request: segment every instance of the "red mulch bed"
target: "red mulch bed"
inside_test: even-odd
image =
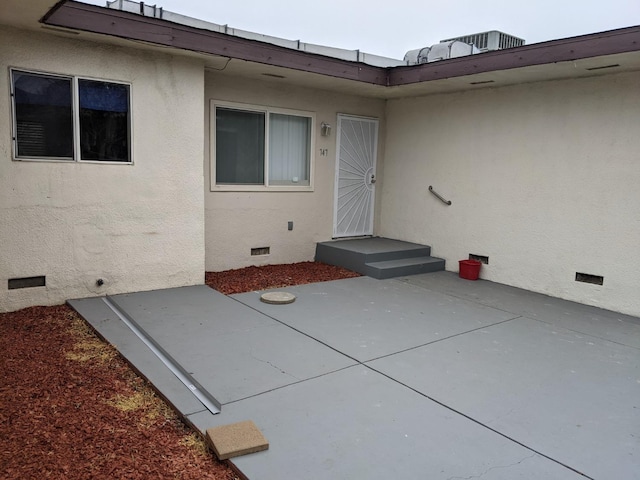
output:
[[[0,366],[2,373],[0,384],[0,478],[129,479],[236,479],[235,474],[225,465],[218,462],[207,452],[204,444],[153,391],[144,381],[135,374],[113,348],[98,339],[69,307],[62,305],[53,307],[34,307],[0,315]]]
[[[207,285],[225,294],[232,294],[291,286],[340,279],[357,277],[362,275],[347,269],[318,262],[303,262],[294,264],[255,266],[220,272],[207,272],[205,281]]]
[[[0,315],[0,478],[13,479],[41,478],[64,479],[199,479],[233,480],[238,478],[227,466],[214,458],[200,437],[193,433],[155,393],[147,383],[135,374],[114,348],[97,338],[81,318],[66,305],[49,307],[34,307]],[[305,262],[296,264],[256,267],[206,274],[207,285],[228,294],[359,276],[351,271],[315,262]]]
[[[10,313],[0,314],[0,368],[2,372],[0,383],[0,478],[13,479],[43,478],[62,479],[235,479],[236,475],[225,465],[218,462],[207,452],[203,442],[187,428],[142,379],[136,376],[114,349],[98,339],[72,310],[65,306],[29,308]]]

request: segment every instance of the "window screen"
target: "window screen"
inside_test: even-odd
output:
[[[15,126],[16,156],[21,157],[72,159],[74,155],[73,138],[72,89],[72,79],[69,78],[13,71],[12,76],[13,81]]]
[[[107,82],[82,79],[78,80],[79,104],[80,146],[81,160],[130,162],[129,143],[130,122],[129,117],[129,86]]]
[[[216,183],[221,184],[264,184],[264,171],[265,113],[245,111],[217,107],[216,112]]]

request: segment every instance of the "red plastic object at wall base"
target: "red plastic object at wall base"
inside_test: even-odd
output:
[[[459,276],[464,279],[471,280],[476,280],[479,278],[479,274],[482,263],[478,261],[474,260],[459,260]]]

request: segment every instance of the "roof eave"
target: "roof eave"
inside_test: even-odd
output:
[[[100,34],[167,47],[240,60],[382,86],[400,86],[503,70],[509,70],[623,53],[640,51],[640,26],[631,27],[528,45],[505,50],[494,51],[419,65],[383,68],[292,49],[255,40],[243,38],[175,23],[164,20],[68,0],[61,0],[40,21],[47,25]]]
[[[419,65],[404,67],[396,67],[389,69],[389,86],[397,86],[496,71],[514,69],[538,65],[542,65],[637,51],[640,51],[640,26],[626,28],[533,44],[509,49],[494,51]]]
[[[46,25],[71,29],[94,33],[212,55],[242,60],[379,85],[386,85],[387,69],[290,49],[272,44],[178,24],[159,19],[77,2],[62,0],[41,21]]]

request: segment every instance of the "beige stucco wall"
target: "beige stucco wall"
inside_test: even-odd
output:
[[[380,119],[380,127],[377,166],[381,171],[384,157],[384,101],[292,86],[277,80],[237,78],[207,71],[205,82],[205,96],[207,100],[205,127],[205,143],[206,271],[219,271],[251,265],[290,263],[314,259],[316,242],[331,239],[333,232],[333,215],[337,114],[341,113]],[[314,179],[314,190],[310,192],[210,192],[209,105],[211,99],[310,112],[315,114]],[[320,132],[321,121],[333,125],[331,137],[321,137]],[[251,248],[270,247],[270,254],[265,256],[250,256]],[[287,221],[294,221],[293,231],[287,231]],[[327,156],[320,156],[320,149],[327,149]]]
[[[0,35],[0,312],[30,305],[61,303],[69,298],[152,289],[202,283],[204,267],[204,225],[202,159],[203,152],[204,74],[202,64],[160,54],[82,42],[81,37],[65,38],[1,27]],[[117,165],[12,161],[9,67],[130,82],[132,86],[133,150],[134,165]],[[46,287],[7,290],[8,278],[46,275]],[[105,279],[105,285],[99,289],[95,284],[97,278]]]
[[[458,271],[458,260],[468,258],[469,253],[489,256],[489,265],[482,265],[482,278],[626,313],[640,315],[640,121],[640,73],[629,73],[577,80],[557,81],[419,98],[393,100],[388,102],[386,152],[380,234],[433,245],[433,254],[447,259],[447,270]],[[603,286],[575,282],[575,272],[604,276]],[[453,203],[446,207],[428,192],[429,184]]]

